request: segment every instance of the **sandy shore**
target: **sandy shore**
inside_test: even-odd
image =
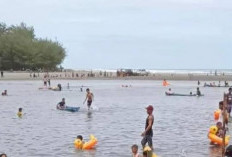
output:
[[[147,76],[135,76],[117,77],[117,76],[116,72],[110,72],[90,71],[74,71],[70,72],[48,72],[50,79],[62,79],[83,80],[87,79],[91,80],[99,80],[108,79],[115,80],[113,79],[120,80],[164,80],[162,79],[171,80],[189,80],[198,81],[196,80],[205,81],[232,81],[232,75],[219,75],[199,74],[192,74],[184,73],[186,74],[166,73],[151,73]],[[44,76],[47,73],[40,73],[20,72],[14,72],[4,71],[3,77],[0,77],[0,80],[42,80]]]

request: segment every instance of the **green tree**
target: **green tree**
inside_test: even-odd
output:
[[[66,52],[60,43],[56,42],[46,39],[41,39],[35,38],[34,29],[33,27],[27,27],[26,24],[22,23],[18,26],[13,26],[7,27],[4,23],[0,23],[0,68],[7,70],[11,69],[15,70],[30,69],[34,70],[39,69],[53,70],[57,68],[57,66],[61,64],[66,56]]]

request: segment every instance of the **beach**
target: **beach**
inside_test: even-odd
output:
[[[4,71],[3,77],[0,77],[0,80],[41,80],[43,79],[45,74],[48,74],[50,79],[53,80],[86,80],[102,80],[106,79],[113,80],[164,80],[162,79],[170,80],[174,80],[201,81],[232,81],[232,74],[230,73],[221,73],[217,74],[213,73],[207,73],[187,71],[186,72],[164,71],[151,72],[149,73],[145,76],[126,76],[120,77],[122,76],[117,76],[117,72],[115,71],[110,71],[88,70],[79,70],[78,71],[74,71],[52,72],[37,72],[15,71]]]

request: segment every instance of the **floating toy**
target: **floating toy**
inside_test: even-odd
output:
[[[152,149],[148,146],[144,147],[144,150],[143,151],[148,153],[147,156],[152,157],[158,157],[153,151],[152,153]]]
[[[219,120],[220,114],[221,114],[221,110],[219,109],[217,109],[214,113],[214,118],[215,120]]]
[[[90,135],[90,140],[89,141],[84,143],[84,142],[79,139],[75,139],[74,143],[75,147],[75,148],[80,149],[93,149],[96,144],[97,144],[97,139],[93,136],[95,135]]]
[[[218,130],[218,128],[214,125],[215,126],[211,126],[209,132],[208,137],[212,143],[220,145],[224,144],[223,143],[223,139],[222,138],[217,136],[216,134]],[[227,135],[226,137],[225,135],[225,145],[228,145],[230,138],[231,137]]]

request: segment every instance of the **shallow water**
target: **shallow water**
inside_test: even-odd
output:
[[[148,104],[153,104],[155,109],[154,112],[155,121],[153,126],[154,132],[153,142],[156,154],[162,157],[220,157],[221,147],[209,146],[207,135],[209,127],[214,124],[213,117],[214,110],[218,108],[218,102],[222,99],[223,93],[227,91],[227,88],[200,88],[205,97],[168,97],[163,93],[168,89],[161,86],[161,81],[148,81],[110,80],[62,81],[56,80],[52,82],[53,86],[60,82],[64,87],[69,82],[70,86],[75,86],[60,92],[38,90],[42,83],[41,81],[0,81],[0,91],[8,90],[9,96],[4,97],[0,96],[0,153],[5,152],[10,157],[26,156],[29,157],[78,157],[131,157],[131,152],[130,148],[132,144],[138,144],[141,152],[141,146],[140,142],[142,138],[140,135],[144,130],[145,120],[147,116],[145,108]],[[99,141],[95,150],[87,151],[79,151],[74,148],[73,143],[75,138],[78,134],[83,135],[86,142],[90,134],[94,134]],[[176,93],[188,93],[191,91],[195,92],[197,82],[179,81],[173,81],[171,87]],[[88,86],[95,95],[92,112],[88,112],[83,102],[85,98],[85,92],[80,92],[80,85]],[[56,110],[56,105],[63,97],[66,97],[66,104],[72,106],[81,106],[81,111],[74,113]],[[19,107],[22,107],[25,114],[22,118],[18,118],[16,114]],[[132,87],[122,88],[122,84],[132,85]]]

